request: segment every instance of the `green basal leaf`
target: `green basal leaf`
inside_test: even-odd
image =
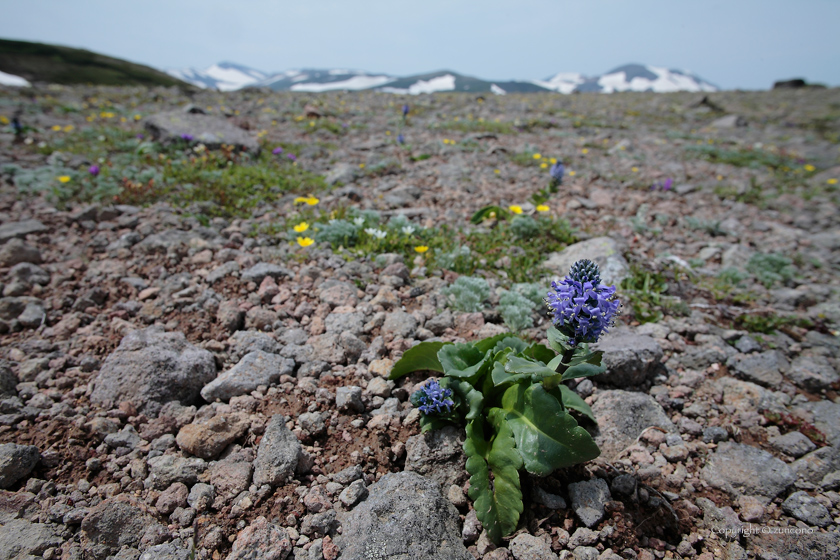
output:
[[[466,420],[473,420],[481,413],[484,402],[484,397],[482,393],[474,388],[469,382],[463,381],[458,381],[453,379],[450,385],[454,392],[460,397],[462,401],[468,405],[469,409],[465,417]]]
[[[578,425],[572,416],[564,410],[557,398],[548,393],[540,384],[531,385],[515,384],[506,390],[502,398],[502,407],[506,412],[506,418],[513,431],[517,449],[521,455],[526,469],[537,476],[547,476],[556,469],[566,467],[596,458],[600,451],[589,433]]]
[[[516,336],[507,336],[496,343],[493,347],[493,356],[505,349],[510,348],[514,354],[518,354],[527,348],[528,348],[528,343]]]
[[[582,363],[588,363],[600,366],[603,354],[603,351],[588,352],[588,345],[585,345],[584,352],[578,354],[577,352],[570,361],[569,365],[573,366]]]
[[[556,352],[541,344],[537,343],[533,343],[525,349],[520,351],[522,356],[530,358],[547,364],[556,357]]]
[[[425,433],[432,430],[436,430],[441,428],[452,423],[444,419],[439,417],[427,416],[421,413],[420,421],[421,433]]]
[[[515,448],[514,438],[501,410],[495,408],[490,410],[489,419],[495,433],[489,441],[485,440],[483,419],[479,418],[467,424],[464,450],[467,456],[466,469],[471,476],[468,494],[473,501],[477,517],[493,542],[500,543],[502,538],[512,533],[516,528],[520,515],[523,510],[522,497],[518,470],[522,465],[522,460]]]
[[[496,218],[503,219],[507,216],[507,211],[496,205],[491,205],[482,208],[473,214],[470,220],[472,224],[479,224],[486,219],[490,218],[491,214],[495,214]]]
[[[477,374],[487,358],[487,354],[481,351],[471,344],[449,344],[440,348],[438,352],[437,357],[443,367],[443,370],[446,376],[461,378],[470,378]]]
[[[550,345],[557,353],[562,354],[570,348],[566,342],[568,337],[559,332],[553,325],[547,330],[547,337]]]
[[[505,364],[501,362],[495,362],[492,371],[491,376],[494,388],[512,383],[516,383],[526,379],[531,380],[533,375],[529,373],[519,374],[511,374],[505,370]]]
[[[553,370],[553,371],[557,371],[557,369],[562,363],[562,358],[563,358],[562,354],[558,354],[548,362],[547,361],[546,367]]]
[[[597,424],[597,422],[593,412],[589,405],[585,402],[583,398],[567,386],[562,384],[554,390],[550,391],[551,394],[562,399],[562,404],[566,407],[579,412],[587,417]]]
[[[533,375],[535,380],[550,376],[555,375],[555,371],[547,367],[546,364],[517,356],[510,356],[504,366],[507,373],[524,374]]]
[[[590,377],[606,372],[606,366],[600,365],[596,365],[589,363],[579,363],[581,364],[571,366],[563,373],[561,381],[584,377]]]
[[[437,342],[423,342],[405,351],[405,352],[398,362],[393,367],[388,379],[395,380],[415,371],[426,370],[444,372],[443,367],[437,356],[438,351],[444,346],[451,343]]]
[[[506,332],[471,343],[473,346],[483,353],[485,353],[489,350],[495,348],[499,342],[511,338],[518,338],[512,336],[510,333]],[[496,349],[497,353],[500,349]]]

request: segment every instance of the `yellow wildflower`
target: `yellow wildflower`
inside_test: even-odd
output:
[[[577,173],[573,170],[572,170],[568,172],[569,176],[575,176],[576,174]]]
[[[299,204],[304,203],[310,206],[316,205],[320,202],[318,198],[310,195],[306,197],[298,197],[294,199],[294,204]]]
[[[306,222],[302,222],[294,226],[294,231],[298,233],[301,233],[309,229],[309,224]]]
[[[313,244],[314,240],[308,237],[299,237],[301,236],[297,237],[297,243],[302,247],[307,247]]]
[[[523,211],[520,205],[511,205],[510,207],[509,205],[509,210],[515,214],[522,214]]]
[[[549,205],[541,204],[537,206],[536,209],[539,212],[548,212],[550,209]]]
[[[63,128],[64,132],[70,132],[74,129],[74,125],[68,125]]]
[[[583,148],[581,151],[583,155],[588,154],[589,150],[588,148]]]
[[[631,170],[633,173],[637,173],[639,170],[639,168],[634,166],[634,167],[631,168]]]
[[[386,131],[386,136],[390,136],[391,135],[391,131]]]
[[[536,154],[533,154],[533,159],[538,160],[542,158],[542,155],[538,153],[534,153]]]
[[[310,127],[314,127],[315,125],[315,121],[310,121],[309,124]]]
[[[59,125],[55,125],[51,127],[53,131],[61,131],[62,127]]]
[[[835,185],[838,183],[838,179],[836,178],[829,178],[827,181],[827,183],[831,185]]]
[[[0,115],[0,124],[8,125],[10,123],[9,119],[5,116],[4,115]]]
[[[815,171],[816,167],[811,164],[806,164],[804,167],[805,171],[810,172],[811,172]]]
[[[558,160],[555,158],[553,157],[549,159],[549,161],[552,165],[556,164]]]
[[[360,163],[359,166],[360,169],[364,169],[365,168],[365,164],[364,163]]]
[[[133,118],[134,118],[135,121],[139,121],[142,118],[140,114],[135,114]]]
[[[548,164],[544,162],[540,164],[540,168],[545,169],[548,167]]]
[[[68,183],[71,179],[71,177],[66,175],[63,175],[58,177],[58,181],[62,183]]]
[[[430,249],[429,248],[428,246],[418,246],[414,248],[416,252],[421,254],[426,252]]]

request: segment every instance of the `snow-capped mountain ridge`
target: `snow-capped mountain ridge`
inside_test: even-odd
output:
[[[169,70],[169,74],[199,87],[230,91],[247,87],[266,87],[278,91],[322,92],[336,90],[375,90],[392,93],[413,94],[453,91],[496,94],[551,91],[567,94],[577,92],[596,92],[609,93],[627,91],[671,92],[676,91],[716,91],[718,87],[690,72],[640,64],[626,64],[599,76],[588,77],[579,73],[562,72],[542,80],[520,81],[491,81],[467,76],[448,70],[404,77],[346,69],[297,69],[271,74],[228,62],[213,65],[204,70],[187,69]]]

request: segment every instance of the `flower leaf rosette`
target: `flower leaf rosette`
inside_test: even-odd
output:
[[[467,458],[466,468],[470,476],[469,496],[473,500],[477,516],[493,541],[497,543],[516,529],[523,506],[519,472],[523,469],[534,476],[547,476],[554,471],[596,458],[600,451],[589,433],[579,425],[573,413],[595,421],[592,411],[583,399],[563,382],[572,379],[593,376],[606,371],[601,364],[602,353],[589,351],[589,344],[596,342],[611,327],[620,305],[613,286],[602,285],[597,264],[583,259],[573,265],[568,276],[553,285],[545,301],[551,311],[553,325],[548,332],[548,345],[528,342],[506,333],[471,343],[424,342],[408,350],[394,366],[389,378],[393,380],[415,371],[426,370],[441,373],[412,395],[411,401],[421,412],[421,428],[424,432],[452,424],[463,426],[466,432],[464,447]]]

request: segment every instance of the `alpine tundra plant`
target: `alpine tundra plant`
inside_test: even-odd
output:
[[[591,408],[564,383],[569,380],[597,375],[606,371],[601,364],[602,351],[590,351],[589,344],[596,342],[613,323],[620,305],[613,286],[602,285],[597,265],[586,259],[573,264],[568,277],[554,283],[545,300],[552,314],[552,324],[547,333],[549,346],[528,342],[506,333],[471,343],[423,342],[408,350],[394,366],[389,378],[394,380],[414,371],[429,370],[443,373],[441,378],[429,380],[410,400],[421,412],[421,427],[424,432],[452,424],[466,427],[464,450],[467,456],[466,468],[470,476],[469,496],[473,501],[477,516],[495,543],[516,530],[523,505],[519,471],[523,469],[535,476],[547,476],[554,471],[596,458],[601,452],[590,435],[569,412],[574,411],[595,421]]]

